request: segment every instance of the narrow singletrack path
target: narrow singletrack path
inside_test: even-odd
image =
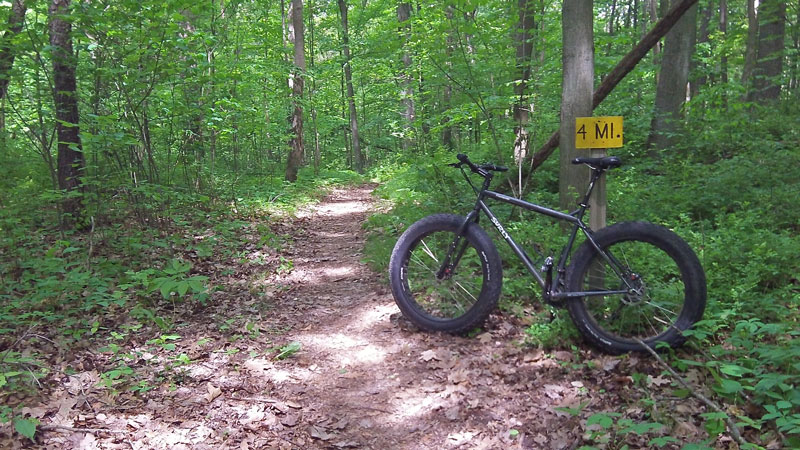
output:
[[[45,433],[38,442],[54,448],[271,448],[290,449],[323,448],[410,449],[477,448],[495,449],[518,448],[574,449],[587,443],[586,417],[594,412],[612,410],[622,404],[632,405],[625,416],[642,419],[652,414],[635,403],[647,393],[633,386],[628,373],[647,371],[657,378],[658,370],[636,357],[614,358],[583,350],[545,352],[522,345],[524,325],[510,314],[494,314],[484,330],[469,338],[418,331],[401,317],[382,276],[362,264],[365,233],[361,225],[377,209],[370,194],[373,185],[334,189],[326,198],[273,227],[279,235],[292,237],[277,251],[251,244],[247,268],[221,261],[212,267],[233,275],[213,280],[220,285],[207,308],[179,316],[175,353],[184,352],[190,362],[165,358],[159,385],[139,393],[100,391],[97,371],[87,367],[63,380],[63,387],[53,393],[51,406],[64,414],[42,416]],[[152,361],[160,356],[142,352],[142,361]]]

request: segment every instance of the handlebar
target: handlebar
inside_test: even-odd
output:
[[[503,172],[508,171],[508,168],[503,166],[499,166],[492,164],[488,164],[476,165],[470,161],[467,155],[459,153],[456,158],[461,162],[452,164],[450,165],[456,167],[461,167],[462,164],[466,164],[470,168],[472,172],[480,175],[485,177],[491,175],[486,171],[492,171]]]

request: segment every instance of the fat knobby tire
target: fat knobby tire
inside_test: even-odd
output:
[[[706,281],[704,271],[696,255],[685,241],[673,232],[661,226],[645,222],[622,222],[600,230],[594,234],[594,239],[601,248],[606,248],[616,243],[627,241],[636,241],[654,246],[669,256],[677,266],[685,289],[682,308],[671,327],[662,333],[642,341],[655,350],[660,341],[674,347],[682,344],[685,339],[682,332],[692,327],[694,323],[701,319],[706,303]],[[588,342],[605,351],[614,354],[645,350],[636,340],[618,336],[605,330],[599,326],[587,309],[585,302],[591,302],[593,298],[576,298],[567,300],[567,307],[573,321],[580,332]],[[569,291],[583,291],[582,280],[592,262],[599,254],[587,240],[575,252],[567,272],[567,286]]]
[[[464,235],[471,246],[476,249],[480,256],[483,279],[480,293],[477,300],[471,308],[458,317],[444,319],[430,315],[417,304],[409,288],[408,281],[405,277],[411,253],[422,238],[435,232],[450,232],[455,238],[455,233],[466,218],[462,216],[445,214],[436,214],[424,218],[411,225],[401,236],[394,247],[389,264],[390,285],[395,301],[406,318],[423,330],[444,332],[459,334],[470,331],[481,324],[496,307],[501,292],[502,280],[502,265],[500,257],[494,244],[486,232],[475,223],[469,224]]]

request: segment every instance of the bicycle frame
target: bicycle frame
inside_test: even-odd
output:
[[[577,297],[632,293],[634,288],[623,274],[620,263],[611,255],[598,246],[593,237],[592,231],[582,220],[588,207],[588,201],[596,182],[604,174],[603,170],[594,169],[587,191],[577,209],[569,213],[565,213],[496,192],[488,189],[493,176],[489,171],[484,177],[483,187],[479,190],[474,186],[466,173],[462,168],[463,174],[478,196],[474,207],[456,233],[457,236],[451,246],[436,277],[442,278],[450,275],[460,259],[467,244],[459,245],[466,229],[470,222],[478,222],[481,211],[487,216],[494,227],[520,259],[528,271],[542,288],[545,301],[550,301]],[[484,200],[488,198],[506,203],[562,221],[569,222],[572,226],[567,243],[563,248],[556,265],[556,278],[552,280],[553,257],[547,257],[541,271],[535,267],[533,262],[525,250],[516,243]],[[603,290],[572,292],[561,291],[565,279],[567,260],[577,237],[578,230],[582,231],[588,241],[611,266],[628,289],[618,290]]]

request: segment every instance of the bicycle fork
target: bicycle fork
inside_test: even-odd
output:
[[[436,274],[437,280],[445,280],[451,277],[455,268],[459,263],[465,251],[468,244],[465,234],[467,228],[477,213],[472,212],[468,215],[463,223],[456,232],[456,237],[450,245],[448,251],[443,260],[439,269]]]

